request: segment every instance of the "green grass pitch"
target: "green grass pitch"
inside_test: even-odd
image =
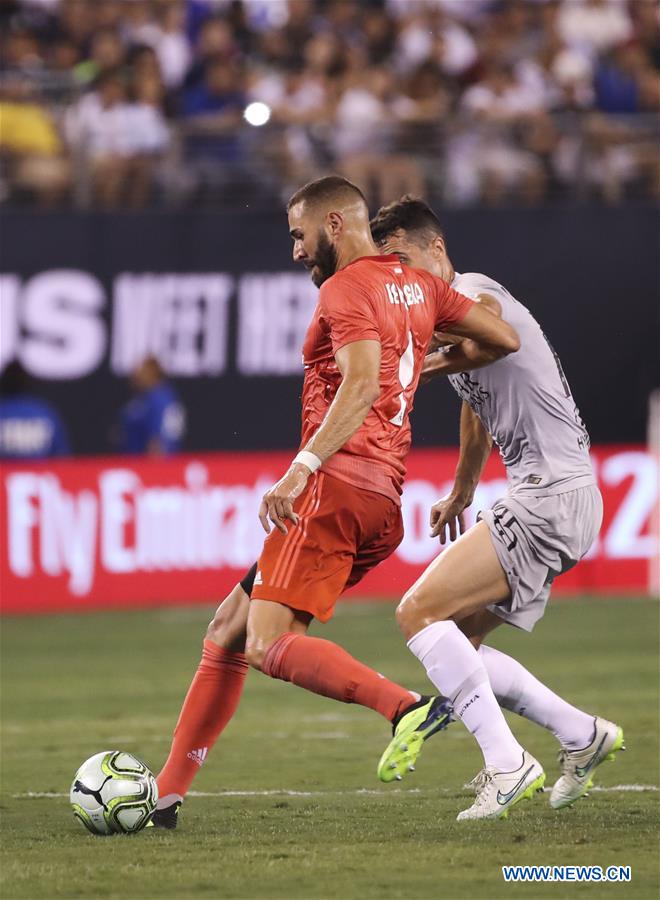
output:
[[[656,791],[597,791],[570,810],[552,811],[545,795],[516,808],[508,821],[457,824],[455,815],[471,801],[461,786],[481,768],[477,747],[459,722],[426,745],[416,772],[397,786],[380,785],[375,776],[376,764],[390,731],[375,713],[325,700],[251,672],[237,715],[206,762],[183,809],[177,832],[147,831],[134,836],[99,838],[87,834],[72,816],[66,796],[29,796],[46,793],[66,795],[78,764],[101,749],[121,748],[137,753],[157,771],[165,758],[180,703],[198,660],[202,633],[211,611],[197,608],[4,620],[3,628],[2,898],[280,898],[288,900],[387,898],[471,898],[657,898],[660,889],[658,831],[658,643],[660,604],[646,599],[555,601],[532,636],[502,627],[491,643],[513,654],[572,702],[622,723],[629,750],[597,771],[598,786],[653,785]],[[362,659],[410,688],[427,689],[423,673],[397,633],[391,604],[341,605],[333,622],[314,631],[341,643]],[[632,865],[631,884],[504,884],[500,866],[515,864]],[[557,774],[556,743],[550,734],[511,716],[517,736],[545,765],[550,785]]]

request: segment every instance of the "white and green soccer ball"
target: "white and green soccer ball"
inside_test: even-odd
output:
[[[70,800],[74,814],[88,830],[101,836],[116,833],[135,833],[146,826],[156,809],[158,797],[158,789],[154,775],[142,761],[127,752],[113,750],[97,753],[82,764],[75,776],[70,792]]]

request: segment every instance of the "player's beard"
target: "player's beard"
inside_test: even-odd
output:
[[[336,248],[329,240],[322,229],[319,234],[311,277],[315,285],[319,287],[336,272],[338,256]]]

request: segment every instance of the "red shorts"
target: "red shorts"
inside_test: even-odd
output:
[[[251,598],[278,602],[293,609],[307,612],[322,622],[330,620],[337,599],[345,589],[359,582],[371,569],[390,555],[403,539],[403,527],[400,507],[384,495],[358,488],[324,472],[316,472],[309,479],[305,489],[293,507],[300,519],[297,526],[287,521],[288,535],[274,529],[266,539],[259,561]]]

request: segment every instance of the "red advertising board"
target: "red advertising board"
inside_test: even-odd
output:
[[[203,602],[220,600],[258,556],[264,536],[256,515],[263,491],[282,475],[292,456],[287,453],[217,454],[162,459],[102,458],[1,466],[0,529],[0,587],[4,613],[24,613]],[[587,558],[555,584],[557,592],[646,592],[650,559],[657,550],[657,537],[651,534],[651,517],[658,503],[658,473],[653,458],[640,446],[595,447],[593,457],[606,509],[601,535]],[[439,550],[438,542],[428,538],[429,506],[450,488],[457,457],[456,450],[418,450],[411,454],[403,505],[406,536],[395,555],[352,591],[354,596],[393,597],[401,595]],[[504,471],[494,454],[486,467],[472,510],[488,507],[505,492]]]

